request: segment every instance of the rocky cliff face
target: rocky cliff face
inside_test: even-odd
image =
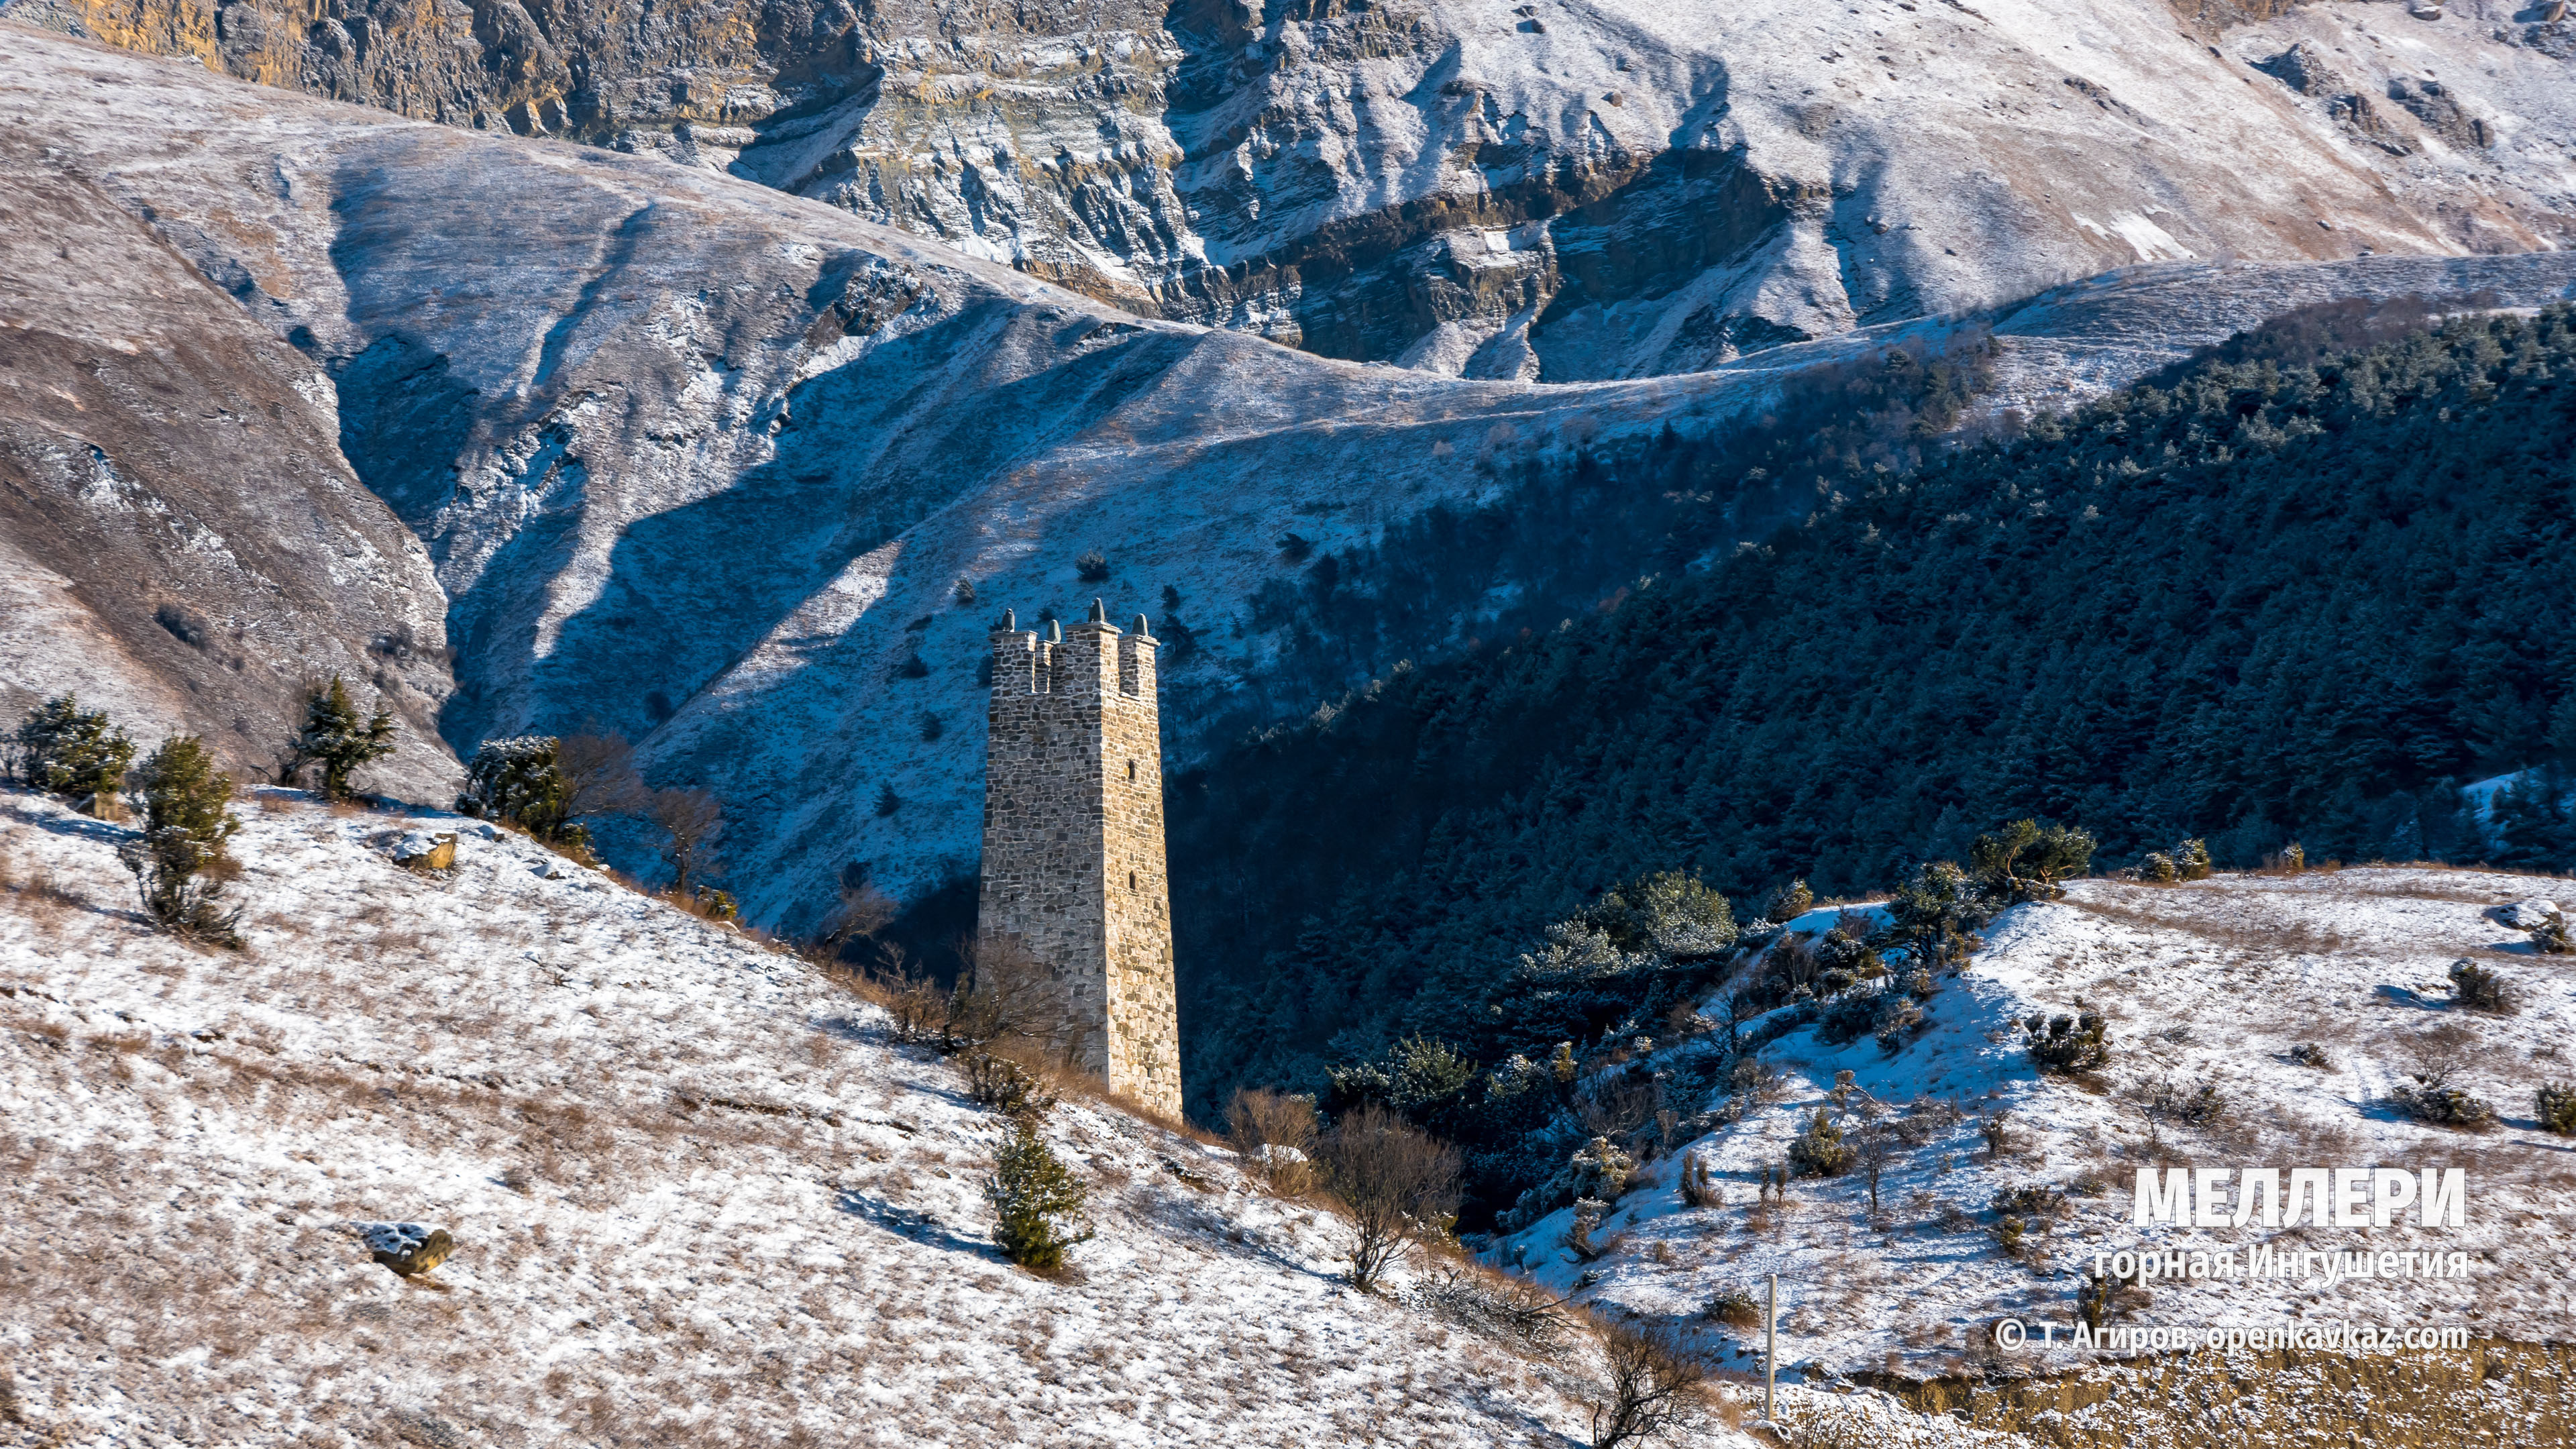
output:
[[[2576,133],[2568,29],[2484,0],[2426,19],[2386,6],[2193,5],[2121,0],[2081,8],[1876,0],[1793,17],[1753,3],[1471,5],[1462,0],[1192,0],[1166,7],[1097,0],[1003,9],[911,0],[701,4],[644,11],[542,0],[287,4],[282,0],[11,0],[9,8],[144,50],[194,55],[235,75],[460,124],[571,137],[746,176],[1029,272],[1138,314],[1246,330],[1329,356],[1385,360],[1454,375],[1551,380],[1645,376],[1705,368],[1766,345],[1991,302],[2121,264],[2198,256],[2282,260],[2525,249],[2565,244],[2576,191],[2563,162]],[[2256,68],[2304,43],[2339,80],[2328,92]]]
[[[899,888],[972,853],[980,774],[984,629],[999,607],[1070,612],[1107,593],[1122,614],[1166,608],[1166,587],[1214,622],[1285,572],[1275,540],[1296,527],[1330,550],[1432,504],[1469,502],[1492,481],[1463,460],[1494,429],[1543,436],[1562,418],[1639,428],[1760,393],[1754,378],[1543,393],[1324,361],[1243,336],[1153,322],[753,183],[606,151],[488,136],[251,88],[180,66],[10,27],[0,55],[0,108],[43,120],[39,138],[0,157],[13,194],[7,325],[18,430],[0,542],[85,587],[89,614],[51,605],[47,652],[11,653],[4,677],[26,691],[113,684],[142,716],[204,727],[192,698],[225,691],[232,648],[270,676],[367,662],[418,696],[409,731],[427,752],[534,729],[620,728],[641,739],[654,782],[713,785],[736,811],[731,851],[750,905],[773,916],[812,902],[851,858],[876,860]],[[1194,669],[1217,696],[1258,675],[1267,640],[1211,640]],[[109,620],[139,660],[75,657],[92,615]],[[1107,584],[1076,579],[1075,556],[1097,546],[1113,558]],[[155,622],[172,593],[195,613]]]
[[[971,867],[980,827],[987,624],[1003,607],[1075,618],[1091,599],[1192,627],[1163,670],[1166,747],[1185,760],[1219,728],[1315,707],[1310,688],[1278,686],[1294,632],[1264,610],[1428,512],[1505,503],[1516,460],[1566,462],[1586,439],[1728,427],[1795,369],[1964,324],[1923,320],[1778,347],[1716,372],[1563,386],[1469,380],[1321,359],[1235,332],[1151,320],[774,189],[649,157],[444,127],[293,95],[0,22],[0,114],[23,119],[0,151],[0,560],[0,705],[74,686],[146,724],[211,732],[252,765],[283,737],[297,682],[330,671],[368,683],[404,713],[413,754],[377,783],[434,802],[452,791],[453,758],[490,736],[602,726],[635,736],[654,784],[711,786],[732,811],[729,879],[759,921],[801,925],[853,860],[901,894]],[[2303,301],[2424,291],[2532,305],[2576,290],[2576,251],[2522,257],[2140,268],[1966,320],[1991,332],[2005,401],[2062,403]],[[1526,581],[1468,570],[1390,648],[1428,659],[1483,627],[1478,610]],[[1348,660],[1359,678],[1408,656]]]

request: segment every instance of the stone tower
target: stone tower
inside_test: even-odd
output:
[[[1128,633],[1110,625],[1098,600],[1085,622],[1040,633],[1018,631],[1010,613],[994,633],[979,925],[984,935],[1013,938],[1053,969],[1075,1014],[1081,1049],[1111,1089],[1176,1117],[1181,1111],[1174,970],[1165,856],[1155,665],[1156,644],[1142,615]]]

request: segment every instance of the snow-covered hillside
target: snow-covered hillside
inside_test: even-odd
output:
[[[1192,657],[1169,661],[1165,740],[1186,758],[1220,718],[1303,713],[1313,700],[1269,687],[1284,633],[1261,627],[1252,598],[1305,577],[1278,542],[1293,532],[1323,555],[1370,544],[1427,509],[1499,500],[1498,460],[1658,430],[1709,433],[1774,396],[1783,376],[1881,343],[1990,324],[2002,346],[2003,400],[2058,403],[2124,381],[2288,307],[2332,297],[2491,291],[2529,307],[2576,291],[2576,252],[2275,265],[2143,264],[1971,318],[1892,324],[1747,356],[1716,373],[1556,387],[1334,363],[1237,333],[1149,321],[810,200],[650,158],[446,128],[252,85],[0,22],[0,113],[21,118],[0,164],[13,212],[43,224],[0,229],[1,470],[21,502],[0,507],[0,646],[0,719],[68,687],[111,705],[136,737],[204,732],[242,773],[272,769],[296,682],[335,670],[405,714],[410,753],[366,785],[438,803],[454,789],[454,758],[484,738],[605,726],[636,737],[653,784],[708,786],[728,802],[730,884],[759,922],[808,926],[852,860],[907,897],[971,866],[980,841],[985,630],[1001,608],[1164,615],[1168,588],[1197,634]],[[1097,548],[1111,577],[1084,583],[1076,560]],[[1392,645],[1427,660],[1455,641],[1428,637]],[[1472,599],[1448,625],[1472,633]]]
[[[2151,1327],[2349,1322],[2466,1328],[2477,1344],[2566,1345],[2576,1310],[2576,1148],[2534,1125],[2534,1087],[2576,1081],[2576,957],[2534,955],[2525,934],[2495,920],[2497,906],[2572,892],[2567,880],[2413,866],[2215,878],[2177,887],[2083,880],[2059,903],[2015,907],[1990,926],[1969,968],[1928,1003],[1931,1030],[1890,1058],[1867,1036],[1838,1049],[1801,1027],[1761,1051],[1781,1080],[1747,1100],[1744,1116],[1652,1165],[1592,1235],[1620,1245],[1588,1263],[1564,1246],[1571,1209],[1498,1242],[1492,1254],[1583,1300],[1688,1323],[1758,1355],[1758,1332],[1716,1322],[1711,1300],[1781,1279],[1781,1358],[1811,1388],[1850,1379],[2065,1372],[2129,1359],[2069,1347],[2079,1288],[2103,1252],[2252,1250],[2466,1254],[2466,1277],[2152,1279],[2112,1324]],[[2403,1214],[2388,1228],[2134,1226],[2134,1174],[2141,1167],[2258,1168],[2465,1168],[2465,1226],[2427,1229]],[[1821,1106],[1848,1135],[1883,1132],[1893,1147],[1872,1219],[1862,1176],[1793,1177],[1783,1201],[1765,1203],[1761,1183]],[[2020,1021],[2090,1009],[2109,1018],[2112,1060],[2096,1079],[2043,1075],[2032,1067]],[[2388,1098],[2426,1073],[2493,1103],[2502,1120],[2486,1132],[2424,1125],[2399,1115]],[[2455,1005],[2448,968],[2465,957],[2501,974],[2521,1003],[2510,1016]],[[1998,1242],[1998,1195],[2038,1185],[2067,1194],[2062,1217],[2034,1211],[2018,1257]],[[2500,1403],[2538,1423],[2576,1424],[2576,1396],[2517,1377]],[[2233,1393],[2276,1410],[2329,1380],[2250,1373]],[[1706,1165],[1723,1204],[1691,1207],[1679,1185],[1687,1163]],[[2028,1346],[1998,1359],[1987,1331],[2004,1318],[2027,1325]],[[2140,1406],[2134,1395],[2068,1421],[2097,1431]],[[1706,1042],[1665,1047],[1629,1070],[1648,1071]],[[1836,914],[1820,910],[1794,925],[1821,933]]]
[[[698,169],[730,171],[1161,318],[1235,327],[1323,352],[1473,376],[1564,380],[1693,372],[1774,342],[1992,303],[2133,261],[2501,252],[2564,246],[2575,209],[2576,27],[2515,0],[2430,5],[1872,0],[1791,10],[1750,0],[1389,0],[1347,5],[1085,3],[1001,11],[929,0],[874,4],[692,0],[635,18],[613,6],[488,0],[465,12],[339,0],[326,16],[277,0],[165,0],[14,0],[0,11],[202,61],[233,74],[480,128],[576,136]]]
[[[790,958],[468,821],[453,871],[414,875],[386,855],[405,820],[269,794],[242,809],[246,951],[196,951],[145,930],[112,849],[118,830],[17,792],[0,796],[0,1360],[0,1444],[1492,1444],[1581,1433],[1580,1379],[1389,1297],[1351,1294],[1335,1278],[1333,1219],[1252,1186],[1228,1153],[1106,1106],[1068,1101],[1045,1130],[1090,1186],[1100,1237],[1075,1250],[1076,1275],[1045,1281],[1000,1260],[980,1191],[1003,1120],[970,1104],[949,1065],[885,1042],[883,1015]],[[404,1279],[376,1264],[351,1227],[381,1221],[445,1229],[461,1246],[430,1278]]]

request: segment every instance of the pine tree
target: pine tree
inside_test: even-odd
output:
[[[174,829],[184,832],[212,857],[223,857],[227,843],[239,829],[239,821],[227,810],[235,787],[231,777],[215,769],[213,758],[197,736],[173,736],[145,760],[134,779],[145,814],[145,828],[151,832]]]
[[[468,768],[468,785],[455,802],[458,812],[471,816],[513,823],[540,839],[565,841],[577,847],[584,842],[584,833],[570,822],[575,786],[557,760],[561,741],[551,736],[525,736],[483,741]]]
[[[2055,826],[2042,827],[2033,819],[2021,819],[1993,833],[1977,836],[1970,855],[1981,887],[2000,905],[2057,899],[2063,894],[2059,881],[2084,873],[2096,845],[2093,836],[2080,829]]]
[[[305,723],[293,746],[289,764],[289,774],[315,762],[323,767],[322,793],[326,799],[336,801],[348,797],[350,777],[359,767],[393,752],[394,727],[389,712],[380,708],[363,722],[340,677],[334,674],[326,685],[312,689],[308,696]]]
[[[67,692],[34,708],[15,731],[16,773],[23,782],[36,789],[76,800],[116,789],[134,756],[136,745],[112,725],[105,711],[80,711],[74,695]]]
[[[1034,1117],[1021,1116],[998,1154],[994,1173],[984,1191],[998,1213],[993,1238],[1010,1261],[1038,1272],[1053,1272],[1063,1267],[1068,1249],[1094,1236],[1083,1215],[1088,1195],[1083,1185],[1038,1135]]]
[[[1817,1107],[1804,1133],[1790,1143],[1788,1155],[1790,1161],[1801,1173],[1818,1176],[1839,1176],[1850,1164],[1854,1154],[1852,1148],[1843,1141],[1843,1135],[1823,1107]]]
[[[134,874],[145,912],[162,930],[182,938],[233,947],[241,945],[236,927],[242,910],[223,900],[229,863],[225,847],[240,825],[227,809],[234,782],[218,771],[197,736],[172,736],[146,760],[135,776],[145,809],[144,833],[120,848],[120,857]]]

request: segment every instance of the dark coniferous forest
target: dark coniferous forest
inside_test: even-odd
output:
[[[1472,1038],[1489,991],[1542,934],[1622,882],[1665,870],[1692,874],[1741,903],[1799,876],[1823,896],[1879,891],[2001,821],[2025,816],[2089,828],[2109,869],[2187,836],[2205,837],[2221,865],[2251,865],[2295,839],[2310,858],[2474,860],[2563,870],[2576,861],[2557,770],[2576,756],[2576,523],[2576,314],[2463,318],[2429,331],[2420,307],[2331,310],[2292,317],[2067,416],[2032,419],[2013,439],[1927,450],[1907,399],[1876,390],[1843,426],[1772,430],[1745,489],[1812,479],[1815,511],[1712,561],[1687,512],[1666,509],[1663,555],[1703,557],[1558,623],[1439,667],[1395,667],[1300,724],[1251,737],[1173,785],[1171,837],[1192,1112],[1212,1116],[1237,1084],[1323,1088],[1327,1066],[1369,1059],[1404,1037]],[[1581,455],[1572,470],[1666,481],[1744,465],[1742,446],[1667,437],[1624,461]],[[2542,772],[2482,829],[2463,802],[2462,784],[2525,768]]]

